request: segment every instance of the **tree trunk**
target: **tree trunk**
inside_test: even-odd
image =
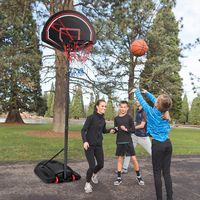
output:
[[[54,109],[53,127],[53,131],[55,132],[59,132],[63,133],[65,129],[65,115],[66,103],[67,103],[69,107],[69,102],[66,102],[66,92],[70,91],[66,91],[67,87],[66,76],[67,69],[69,68],[69,62],[67,62],[67,59],[63,53],[58,50],[56,50],[56,59],[55,63],[56,69],[56,75],[55,90]],[[57,12],[63,10],[73,10],[73,0],[65,0],[61,2],[59,3],[61,4],[55,4],[53,0],[50,3],[50,13],[51,15],[55,13],[55,11]]]
[[[66,92],[67,85],[66,84],[66,73],[67,69],[69,66],[68,62],[66,62],[66,58],[63,53],[58,50],[56,50],[56,75],[55,90],[54,109],[53,127],[53,131],[56,132],[62,132],[64,131],[65,123],[65,118]]]
[[[132,60],[129,70],[129,74],[128,87],[128,93],[134,86],[135,71],[136,64],[134,60],[132,55],[130,55],[131,60]],[[133,100],[134,96],[134,95],[135,94],[132,93],[128,94],[128,100],[131,101]]]
[[[15,109],[11,109],[8,114],[6,119],[5,123],[24,123],[23,119],[21,117],[19,110]]]

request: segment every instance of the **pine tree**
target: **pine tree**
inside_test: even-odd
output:
[[[197,97],[193,99],[190,112],[189,113],[189,123],[192,124],[196,125],[200,125],[200,114],[199,110],[200,106],[200,96],[198,95]]]
[[[41,67],[41,53],[39,50],[38,44],[39,44],[36,32],[36,23],[33,19],[32,12],[31,0],[26,0],[22,1],[18,0],[2,0],[0,3],[0,48],[1,52],[0,63],[0,100],[2,107],[3,112],[8,112],[6,122],[16,122],[23,123],[19,111],[28,111],[30,112],[35,111],[37,112],[39,108],[43,103],[41,97],[40,76],[39,72]]]
[[[149,42],[149,50],[147,56],[147,61],[144,69],[141,75],[141,87],[146,89],[153,93],[156,96],[163,93],[168,93],[172,97],[173,103],[171,114],[174,119],[179,119],[182,102],[181,95],[182,97],[182,81],[180,77],[179,73],[181,66],[179,59],[180,54],[178,34],[179,30],[178,24],[172,11],[172,5],[169,5],[162,8],[160,10],[157,14],[152,26],[148,33],[147,37]]]
[[[107,103],[107,108],[105,114],[105,119],[109,121],[113,120],[115,115],[115,112],[113,104],[111,99],[109,99]]]
[[[90,102],[88,107],[87,116],[91,115],[94,111],[94,107],[95,103],[94,101],[94,97],[93,93],[90,93]]]
[[[75,119],[84,118],[85,116],[84,107],[83,100],[82,89],[80,85],[78,85],[75,89],[75,93],[72,101],[71,116],[71,117]]]
[[[48,108],[46,114],[47,117],[53,117],[53,110],[54,104],[55,90],[54,84],[52,83],[50,92],[48,93],[47,98],[47,106]]]
[[[187,96],[185,93],[182,103],[181,115],[179,120],[180,122],[185,124],[188,123],[189,110],[189,106]]]

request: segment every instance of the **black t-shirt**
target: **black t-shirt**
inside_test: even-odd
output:
[[[130,115],[127,114],[123,116],[116,116],[114,120],[114,126],[118,128],[117,135],[116,143],[119,144],[124,144],[132,142],[131,135],[135,130],[134,122]],[[129,131],[124,131],[119,127],[121,126],[125,126],[128,130]]]
[[[145,122],[146,124],[146,114],[143,109],[139,110],[137,108],[136,113],[136,126],[141,124],[141,122]],[[135,129],[135,135],[139,137],[145,137],[147,136],[146,131],[146,125],[145,123],[145,127],[140,129]]]

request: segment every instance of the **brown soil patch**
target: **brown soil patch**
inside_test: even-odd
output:
[[[38,137],[51,138],[64,138],[64,133],[58,133],[51,131],[30,131],[32,132],[28,132],[27,135],[32,136]],[[71,138],[81,138],[81,136],[80,132],[76,131],[69,131],[68,135],[70,139]]]

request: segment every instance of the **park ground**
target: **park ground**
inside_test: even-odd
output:
[[[81,124],[70,125],[69,138],[69,156],[68,165],[82,176],[81,180],[69,183],[53,184],[44,184],[33,172],[34,168],[39,161],[50,158],[63,147],[63,135],[54,135],[51,131],[52,126],[48,124],[44,125],[40,124],[36,125],[28,124],[20,126],[13,124],[8,125],[1,123],[0,128],[0,200],[68,200],[66,199],[74,200],[85,199],[90,200],[94,199],[103,200],[127,200],[131,199],[140,200],[155,200],[155,193],[152,169],[151,158],[144,152],[142,148],[138,147],[136,149],[143,176],[145,182],[145,186],[139,186],[135,180],[136,176],[130,165],[129,173],[123,176],[123,183],[119,186],[114,186],[113,183],[116,177],[115,171],[116,167],[116,160],[114,156],[115,148],[115,135],[108,134],[104,138],[105,164],[104,168],[99,174],[100,183],[94,186],[94,190],[92,194],[85,194],[83,189],[85,182],[85,174],[88,166],[83,153],[80,132]],[[170,135],[173,145],[173,155],[171,171],[173,182],[174,196],[174,200],[200,200],[200,188],[199,184],[200,178],[200,128],[174,128]],[[57,159],[62,160],[64,156],[61,154]],[[163,183],[163,194],[165,197],[164,181]]]
[[[85,161],[68,163],[70,166],[82,176],[81,180],[69,183],[51,184],[45,184],[34,174],[33,170],[37,162],[25,163],[20,162],[11,164],[9,163],[0,163],[0,200],[85,200],[83,199],[91,200],[95,199],[100,200],[150,200],[156,200],[155,195],[155,191],[153,183],[153,178],[151,161],[150,157],[139,157],[139,161],[141,166],[143,177],[145,182],[145,186],[139,186],[135,179],[136,176],[130,165],[128,174],[123,175],[123,183],[119,186],[114,186],[113,183],[116,177],[115,173],[116,161],[115,159],[106,159],[104,168],[99,174],[99,184],[93,186],[93,193],[89,194],[84,194],[85,174],[88,166]],[[174,196],[174,200],[200,200],[200,188],[199,184],[200,178],[200,156],[174,156],[172,160],[171,173],[172,173]],[[163,184],[163,192],[165,197],[164,182]]]

